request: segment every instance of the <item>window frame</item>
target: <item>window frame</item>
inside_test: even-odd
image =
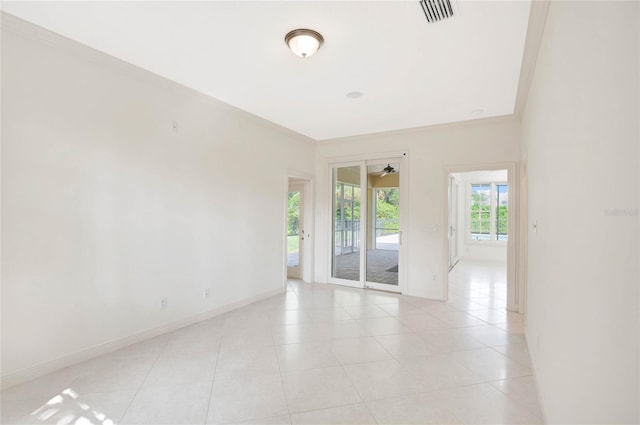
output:
[[[465,212],[465,240],[467,244],[484,246],[491,245],[506,245],[509,238],[509,206],[507,203],[507,240],[497,240],[497,186],[507,186],[507,193],[509,193],[509,185],[507,181],[500,180],[498,181],[482,181],[471,181],[467,182],[467,190]],[[490,213],[489,222],[490,220],[489,240],[472,239],[471,235],[472,189],[473,185],[489,185],[490,189],[490,205],[489,209]]]

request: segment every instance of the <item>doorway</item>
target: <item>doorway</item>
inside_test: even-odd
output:
[[[305,188],[304,182],[296,179],[289,179],[287,203],[286,250],[287,258],[287,278],[303,279],[303,271],[305,240],[304,220]]]
[[[402,290],[401,279],[403,271],[400,263],[402,242],[401,201],[401,174],[402,158],[383,159],[331,165],[332,187],[332,233],[330,282],[348,286],[381,290],[400,293]]]
[[[516,270],[516,252],[518,247],[516,167],[512,164],[505,164],[501,166],[467,167],[447,170],[446,215],[448,230],[444,235],[445,241],[445,256],[449,272],[445,274],[445,292],[443,298],[455,302],[469,301],[469,296],[473,295],[475,303],[482,304],[486,297],[491,297],[491,308],[518,312],[520,309],[518,280]]]

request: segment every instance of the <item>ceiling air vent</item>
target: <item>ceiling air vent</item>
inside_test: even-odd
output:
[[[420,0],[420,3],[427,19],[428,23],[433,23],[449,18],[453,17],[454,12],[450,0]]]

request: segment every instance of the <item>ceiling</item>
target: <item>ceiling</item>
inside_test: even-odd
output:
[[[531,4],[529,0],[495,1],[458,1],[454,3],[454,17],[434,24],[428,23],[417,0],[368,2],[360,1],[300,1],[130,2],[3,2],[2,9],[12,14],[312,138],[320,140],[513,114]],[[310,28],[321,32],[326,42],[315,55],[305,59],[295,56],[284,43],[284,35],[294,28]],[[360,91],[364,95],[358,99],[347,98],[346,93]]]

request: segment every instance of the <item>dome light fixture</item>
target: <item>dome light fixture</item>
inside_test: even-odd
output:
[[[309,29],[295,29],[286,34],[285,38],[285,42],[294,53],[302,58],[306,58],[312,55],[322,46],[324,39],[322,35],[316,31]]]

